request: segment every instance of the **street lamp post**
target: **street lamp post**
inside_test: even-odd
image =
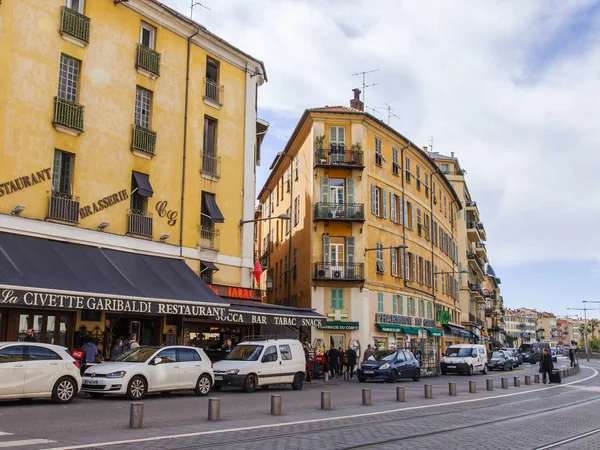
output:
[[[568,310],[576,310],[580,311],[583,310],[584,312],[584,342],[586,353],[586,358],[589,363],[589,353],[588,340],[587,317],[587,311],[590,310],[600,310],[600,309],[594,308],[586,308],[586,305],[584,305],[584,308],[565,308]],[[600,303],[600,302],[592,301],[585,301],[584,299],[583,303]]]

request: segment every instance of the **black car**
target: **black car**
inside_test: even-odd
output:
[[[517,361],[517,364],[520,365],[524,362],[524,358],[523,354],[519,348],[508,348],[505,350],[509,350],[513,352],[513,356],[516,357]]]
[[[513,359],[513,369],[516,369],[519,365],[518,359],[519,355],[517,349],[508,348],[503,350],[505,354]]]
[[[400,378],[411,378],[415,381],[419,381],[420,377],[420,366],[418,361],[410,351],[402,350],[382,350],[375,353],[367,360],[362,362],[357,372],[359,382],[364,382],[368,380],[382,380],[386,382],[394,382]]]
[[[514,358],[509,355],[503,351],[494,351],[492,356],[488,363],[488,370],[513,370],[515,362]]]

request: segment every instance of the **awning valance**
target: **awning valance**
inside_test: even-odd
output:
[[[454,325],[445,325],[444,327],[448,329],[454,336],[463,337],[471,337],[471,333],[465,329],[465,328]]]
[[[230,300],[230,305],[227,317],[223,319],[229,322],[235,322],[249,324],[278,325],[285,325],[295,327],[320,327],[325,323],[326,319],[324,316],[311,309],[296,308],[270,304],[255,301],[239,300]]]
[[[214,263],[207,261],[202,261],[202,266],[203,264],[206,270],[215,271],[219,271],[219,269]]]
[[[203,316],[224,315],[227,311],[228,303],[212,291],[186,264],[184,260],[138,254],[17,235],[0,233],[0,302],[8,305],[40,307],[59,309],[86,309],[116,312],[146,313]]]
[[[216,202],[214,194],[205,192],[202,192],[202,212],[211,218],[212,221],[216,223],[224,223],[225,220]]]
[[[443,332],[434,328],[425,328],[430,334],[432,336],[443,336]]]
[[[149,175],[137,172],[133,172],[134,179],[137,185],[137,192],[141,195],[147,197],[152,197],[154,192],[151,185],[149,179]]]

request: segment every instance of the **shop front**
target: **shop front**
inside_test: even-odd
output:
[[[359,340],[352,338],[352,331],[356,331],[359,330],[360,326],[359,322],[346,321],[340,320],[332,320],[328,321],[325,321],[315,328],[324,332],[322,339],[317,339],[314,343],[315,348],[323,352],[332,347],[337,349],[341,348],[345,351],[349,346],[357,352],[357,355],[360,355],[363,349],[361,349]],[[337,317],[331,317],[335,319]]]
[[[454,323],[448,322],[443,326],[444,330],[444,335],[442,339],[442,348],[444,352],[449,346],[457,344],[466,344],[471,343],[472,339],[472,335],[464,326]]]

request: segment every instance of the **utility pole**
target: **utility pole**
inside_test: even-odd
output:
[[[366,74],[376,72],[380,71],[378,70],[380,69],[377,69],[373,70],[354,73],[352,74],[353,76],[362,75],[362,93],[363,97],[362,102],[363,100],[363,105],[366,105],[365,98],[366,92],[366,88],[369,87],[375,86],[379,83],[375,83],[367,85],[366,82]]]
[[[586,358],[589,363],[589,354],[588,339],[587,316],[587,311],[590,310],[600,310],[600,309],[596,308],[586,308],[585,302],[586,303],[600,303],[600,302],[592,301],[585,301],[584,299],[583,304],[584,302],[584,307],[582,308],[565,308],[568,310],[573,310],[584,311],[584,342],[586,353]]]

